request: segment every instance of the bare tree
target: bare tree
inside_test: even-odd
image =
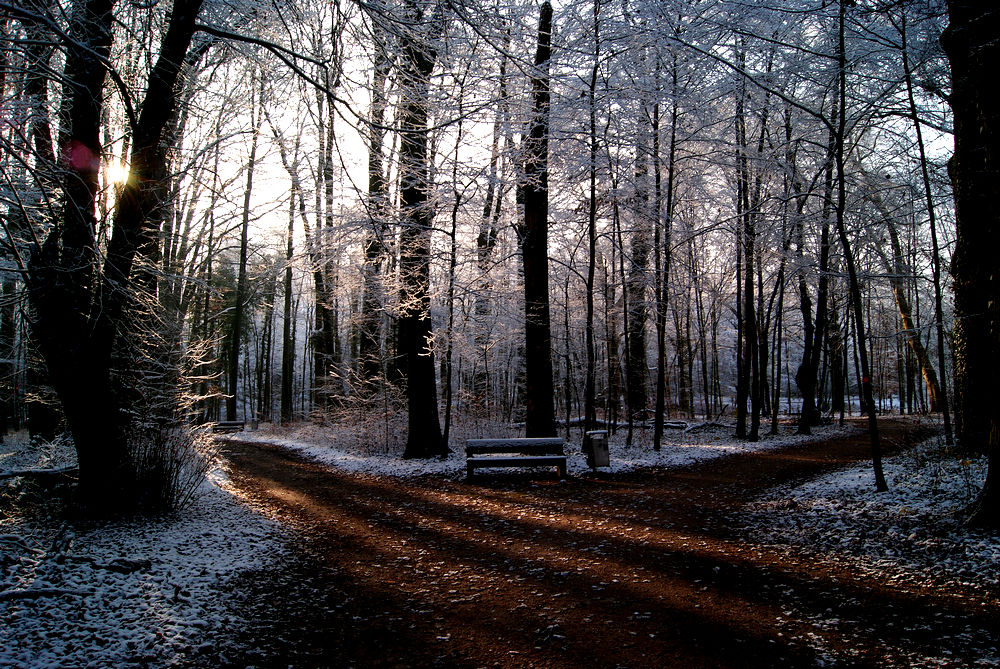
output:
[[[80,493],[82,502],[97,512],[109,512],[128,506],[138,493],[129,460],[119,393],[112,374],[112,358],[117,333],[123,325],[131,304],[130,277],[139,248],[147,236],[150,216],[158,204],[155,175],[162,173],[166,149],[161,138],[176,105],[180,72],[195,31],[201,0],[176,0],[167,17],[158,57],[146,83],[140,114],[133,118],[130,176],[118,197],[106,252],[102,259],[97,238],[96,203],[100,185],[101,129],[107,72],[105,65],[111,46],[115,4],[109,0],[81,0],[73,4],[68,33],[60,41],[65,53],[64,79],[72,83],[64,88],[63,105],[66,114],[60,127],[58,176],[61,196],[60,211],[45,233],[40,232],[25,269],[34,316],[32,326],[74,439],[80,467]],[[25,8],[4,8],[15,15],[52,21],[51,16],[34,14]],[[44,154],[39,159],[51,163],[45,169],[58,169]]]
[[[403,458],[424,458],[443,455],[450,451],[442,438],[438,409],[430,309],[430,283],[431,237],[434,212],[430,195],[428,129],[428,114],[430,79],[437,57],[437,41],[445,27],[444,5],[425,6],[415,0],[406,2],[406,19],[409,27],[403,43],[400,69],[401,105],[399,112],[400,146],[400,215],[401,219],[399,272],[401,285],[399,329],[399,343],[404,359],[407,391],[408,431]]]
[[[527,383],[526,410],[526,433],[528,437],[555,436],[555,428],[548,281],[548,150],[550,95],[549,65],[551,56],[552,6],[548,1],[541,4],[537,46],[532,77],[533,112],[528,135],[525,140],[523,173],[524,227],[522,250],[524,270],[525,312],[525,356]]]

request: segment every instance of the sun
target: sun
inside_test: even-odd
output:
[[[128,180],[129,172],[129,167],[125,164],[118,160],[113,159],[104,164],[105,177],[108,183],[118,185],[123,184]]]

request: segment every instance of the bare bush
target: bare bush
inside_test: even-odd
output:
[[[212,440],[204,431],[183,427],[134,427],[127,436],[130,461],[135,473],[138,507],[148,512],[165,513],[182,509],[194,500],[198,489],[204,481],[217,451]]]

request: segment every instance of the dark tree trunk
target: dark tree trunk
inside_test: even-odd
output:
[[[294,255],[294,229],[296,198],[298,194],[293,187],[290,199],[289,217],[287,230],[285,263],[283,281],[282,344],[281,388],[280,393],[280,420],[283,425],[291,422],[293,410],[293,387],[295,356],[295,343],[292,334],[293,317],[292,304],[292,262]]]
[[[613,315],[613,311],[615,300],[615,290],[613,278],[615,261],[614,252],[614,245],[612,245],[612,255],[609,263],[605,262],[603,270],[604,317],[606,337],[607,376],[606,409],[605,418],[613,435],[617,428],[622,385],[619,360],[619,339],[616,320]]]
[[[670,299],[669,291],[672,255],[675,182],[677,132],[680,109],[679,105],[678,66],[674,55],[671,71],[671,89],[672,97],[669,144],[666,167],[667,178],[665,186],[665,193],[661,192],[661,171],[659,167],[659,104],[655,107],[654,138],[654,153],[657,157],[655,163],[654,182],[656,187],[657,213],[656,229],[657,233],[655,256],[658,263],[656,294],[656,318],[657,362],[656,371],[653,448],[658,451],[661,447],[664,423],[667,412],[667,393],[666,374],[667,358],[666,335],[666,314]],[[659,204],[662,198],[663,202],[662,213]]]
[[[624,363],[624,370],[628,370],[630,354],[629,337],[630,339],[629,312],[626,300],[623,295],[622,303],[623,307],[621,311],[622,319],[622,324]],[[620,205],[616,197],[613,201],[613,210],[612,217],[614,234],[616,239],[616,247],[624,250],[624,245],[621,227]],[[625,252],[619,252],[617,269],[623,294],[626,290],[627,278],[625,267]],[[627,430],[626,445],[631,447],[634,430],[634,417],[626,408]],[[629,377],[628,373],[621,373],[621,377],[624,381],[623,395],[627,398],[629,394]],[[618,184],[616,177],[612,175],[612,191],[617,192]]]
[[[737,281],[742,283],[737,309],[741,310],[737,394],[737,436],[752,441],[759,440],[760,405],[758,333],[755,303],[755,276],[756,230],[755,215],[752,209],[750,174],[747,152],[747,138],[745,104],[747,95],[743,79],[737,98],[735,128],[737,147],[736,165],[737,197],[737,225],[741,227],[737,252],[743,258],[737,269]],[[741,53],[737,56],[743,61],[745,55]],[[747,426],[747,417],[751,420],[749,430]]]
[[[257,380],[258,404],[256,414],[258,420],[262,422],[270,422],[272,418],[271,411],[273,396],[272,378],[273,348],[273,325],[275,313],[275,303],[277,282],[276,277],[268,277],[265,298],[265,312],[256,372]]]
[[[880,436],[878,431],[876,407],[874,401],[862,296],[853,253],[847,234],[845,220],[846,194],[845,169],[846,119],[846,76],[845,19],[848,0],[841,0],[839,8],[838,53],[839,75],[838,87],[840,112],[836,126],[835,159],[838,192],[835,213],[836,228],[844,254],[844,260],[848,270],[849,288],[855,319],[855,327],[859,365],[859,381],[862,409],[866,412],[873,459],[873,467],[877,491],[886,491],[888,487],[883,473]]]
[[[1000,527],[1000,413],[995,397],[996,373],[1000,366],[1000,274],[997,270],[996,252],[1000,245],[1000,147],[1000,110],[994,102],[995,77],[1000,63],[1000,15],[992,5],[971,0],[952,0],[948,1],[950,24],[941,37],[952,71],[951,105],[954,113],[955,151],[949,167],[955,197],[957,237],[952,263],[955,297],[955,341],[956,433],[963,448],[989,453],[989,467],[985,485],[973,506],[969,523],[994,529]]]
[[[593,16],[594,54],[588,90],[589,128],[589,188],[587,237],[588,241],[588,261],[586,285],[586,312],[585,341],[587,360],[584,401],[585,430],[593,430],[596,425],[596,350],[594,330],[595,307],[594,302],[596,265],[597,261],[597,233],[596,229],[597,209],[597,155],[598,151],[596,94],[597,80],[600,62],[600,0],[593,0]],[[567,340],[567,351],[570,344]]]
[[[443,441],[439,419],[430,311],[430,269],[433,214],[429,191],[428,110],[431,74],[437,58],[433,41],[443,28],[443,17],[414,17],[432,21],[431,35],[413,32],[409,34],[402,53],[400,128],[400,208],[401,220],[399,268],[402,291],[400,297],[399,344],[405,359],[407,378],[408,431],[403,458],[426,458],[445,455],[450,451]]]
[[[844,353],[844,344],[845,338],[842,334],[842,328],[836,306],[830,309],[830,319],[827,338],[828,354],[830,361],[830,403],[831,413],[843,416],[845,408],[845,387],[847,376],[845,372],[846,359]]]
[[[810,434],[812,427],[820,423],[820,415],[816,399],[821,356],[828,317],[828,303],[830,248],[829,220],[832,212],[833,186],[833,155],[835,151],[835,134],[831,129],[828,150],[828,163],[825,173],[824,202],[822,215],[823,223],[820,241],[819,273],[815,319],[813,320],[811,300],[803,273],[799,273],[800,306],[805,332],[802,358],[795,375],[796,384],[802,396],[802,406],[797,430],[799,434]],[[805,200],[801,194],[797,205],[799,222],[798,239],[798,254],[800,258],[803,241],[801,217]],[[834,110],[834,123],[839,111]]]
[[[556,428],[554,411],[548,281],[547,233],[548,219],[548,144],[550,99],[549,82],[549,62],[551,54],[552,8],[548,1],[541,5],[535,65],[532,81],[534,108],[529,134],[525,141],[524,182],[524,236],[522,244],[524,271],[525,313],[526,411],[526,436],[531,437],[556,436]]]
[[[631,208],[633,231],[631,241],[631,252],[627,282],[625,288],[629,333],[628,339],[629,353],[626,371],[628,378],[628,410],[633,418],[640,421],[645,421],[648,401],[648,371],[646,328],[648,313],[647,303],[648,265],[650,247],[649,176],[649,148],[650,134],[641,120],[635,156],[635,196]],[[643,103],[641,117],[646,118],[647,111]]]
[[[453,194],[453,200],[450,219],[448,266],[448,284],[446,297],[447,321],[445,336],[446,347],[442,368],[443,398],[445,406],[444,424],[442,438],[443,444],[449,444],[452,418],[452,407],[454,392],[454,353],[456,274],[458,258],[458,222],[463,200],[459,177],[460,149],[463,142],[464,108],[460,95],[458,107],[458,120],[455,144],[455,150],[451,173]],[[468,69],[460,80],[460,90],[464,90]]]
[[[161,139],[177,100],[177,80],[192,38],[201,0],[176,0],[171,9],[157,59],[148,80],[144,103],[135,128],[129,178],[120,193],[104,264],[97,263],[95,204],[97,193],[103,92],[113,19],[111,0],[92,0],[75,5],[66,50],[66,88],[63,96],[67,122],[60,142],[63,152],[59,159],[65,170],[62,217],[30,259],[27,281],[34,314],[33,328],[74,439],[80,468],[79,494],[81,503],[97,514],[128,510],[137,498],[134,473],[128,460],[122,412],[110,369],[116,336],[130,303],[128,288],[137,251],[148,234],[149,219],[158,204],[156,187],[151,177],[161,171],[167,149]]]

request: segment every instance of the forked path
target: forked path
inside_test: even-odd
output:
[[[574,477],[561,484],[544,474],[528,477],[500,473],[471,483],[439,477],[408,479],[340,474],[276,447],[228,441],[231,479],[250,504],[269,508],[301,536],[296,553],[276,570],[249,574],[236,584],[235,604],[255,622],[224,653],[233,665],[316,667],[788,667],[835,663],[853,666],[904,666],[923,649],[939,657],[941,640],[965,633],[970,626],[996,634],[1000,614],[995,605],[927,585],[891,586],[790,550],[754,544],[731,522],[732,512],[766,489],[869,457],[867,438],[860,434],[776,451],[733,456],[690,467],[602,477]],[[911,423],[883,421],[884,439],[899,448],[918,438]],[[956,654],[956,667],[973,662]]]

